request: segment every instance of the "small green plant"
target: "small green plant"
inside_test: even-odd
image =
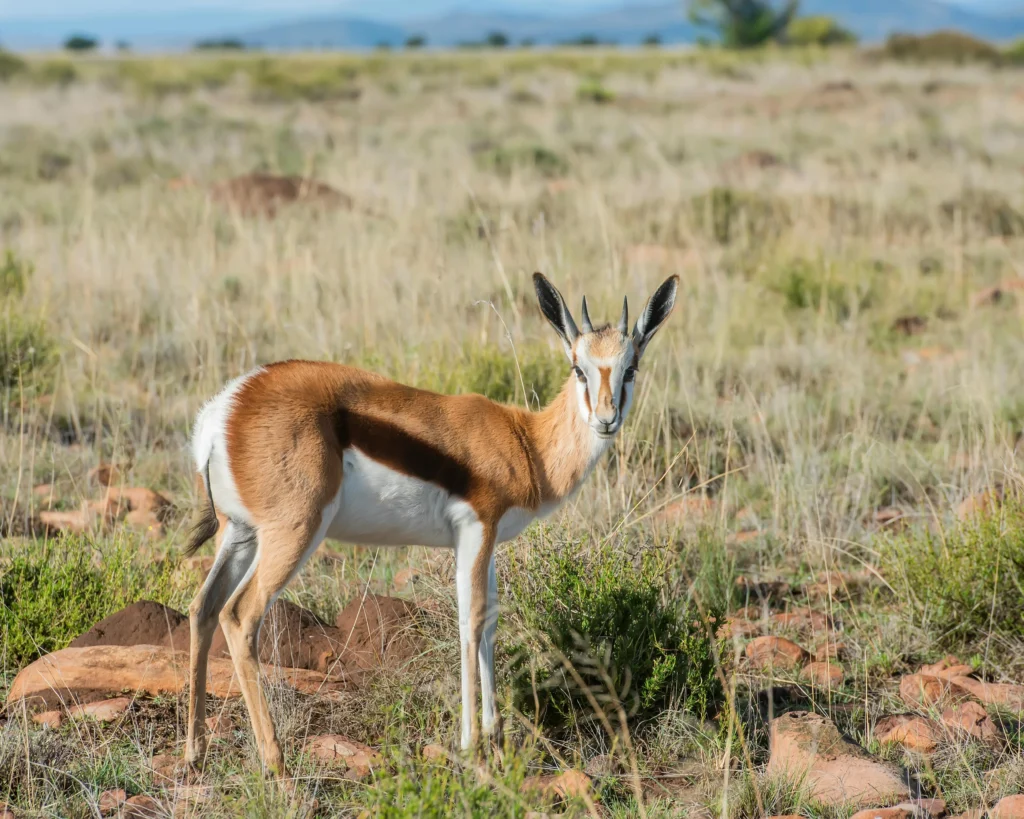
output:
[[[750,238],[762,237],[774,231],[779,231],[789,223],[789,213],[784,204],[753,193],[742,191],[729,187],[715,187],[707,192],[694,197],[691,201],[695,222],[721,244],[728,244],[743,236]]]
[[[991,634],[1019,638],[1024,635],[1024,586],[1020,579],[1024,574],[1024,507],[1009,505],[941,534],[919,532],[893,537],[886,542],[882,552],[884,574],[909,606],[920,624],[933,630],[938,641],[944,646],[958,647]]]
[[[608,104],[615,100],[615,93],[602,84],[598,79],[590,78],[581,82],[577,89],[576,95],[578,100],[585,102],[589,102],[599,104]]]
[[[0,315],[0,389],[13,388],[19,385],[25,386],[47,374],[53,365],[55,346],[42,321],[24,315],[9,308]]]
[[[477,162],[483,168],[488,169],[501,176],[508,177],[517,169],[528,168],[535,171],[544,178],[555,178],[566,175],[570,166],[562,156],[543,145],[532,143],[514,143],[493,148],[477,155]]]
[[[513,648],[516,708],[552,728],[596,718],[600,710],[616,724],[619,708],[630,718],[640,719],[674,705],[702,718],[718,711],[722,693],[715,667],[711,633],[720,611],[698,612],[696,605],[669,587],[664,559],[649,553],[634,560],[618,540],[594,543],[585,550],[566,545],[554,547],[535,546],[524,565],[515,567],[512,593],[517,613],[537,638],[537,645],[522,644]]]
[[[21,259],[13,250],[8,249],[5,253],[3,261],[0,265],[0,299],[14,297],[19,297],[24,294],[27,282],[35,269],[29,261]]]
[[[847,45],[856,43],[857,39],[855,34],[842,26],[834,17],[823,15],[812,15],[804,17],[798,17],[790,22],[785,33],[785,39],[788,44],[799,46],[822,46]]]
[[[17,554],[0,571],[0,628],[6,668],[20,667],[42,655],[62,648],[98,621],[131,603],[143,598],[168,603],[172,594],[172,563],[136,565],[132,560],[135,551],[124,543],[100,549],[100,560],[94,563],[96,544],[81,536],[68,536],[31,552]]]

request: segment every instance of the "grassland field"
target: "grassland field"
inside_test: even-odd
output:
[[[458,737],[458,634],[451,561],[418,547],[391,550],[327,544],[284,595],[327,621],[369,592],[398,595],[422,607],[417,657],[373,672],[357,691],[327,699],[272,686],[272,706],[299,786],[296,801],[263,777],[242,702],[212,701],[234,726],[186,790],[153,775],[152,756],[183,753],[188,696],[141,699],[125,719],[40,728],[19,705],[0,711],[0,798],[17,817],[96,817],[105,790],[154,796],[168,815],[276,817],[286,815],[420,817],[527,815],[689,817],[849,816],[853,809],[779,777],[769,764],[769,721],[794,709],[824,715],[873,759],[899,765],[954,815],[1024,791],[1024,733],[1014,707],[984,703],[999,740],[945,732],[927,753],[878,740],[879,718],[908,712],[941,725],[934,707],[907,705],[900,678],[951,653],[990,683],[1024,683],[1024,527],[1018,454],[1024,422],[1024,73],[1011,66],[903,63],[860,51],[579,50],[438,54],[32,58],[0,75],[0,692],[6,692],[20,669],[129,603],[147,598],[184,611],[201,578],[179,555],[196,495],[187,442],[196,410],[229,379],[259,364],[294,356],[356,363],[420,387],[540,407],[570,375],[559,345],[537,310],[529,274],[541,269],[576,307],[585,292],[594,319],[614,320],[627,294],[634,311],[666,275],[681,275],[680,303],[646,355],[631,420],[610,455],[568,507],[499,549],[499,691],[511,749],[485,776],[468,764],[423,759],[424,745],[452,748]],[[311,177],[345,194],[352,207],[307,201],[256,214],[209,195],[212,185],[253,172]],[[150,527],[96,515],[70,531],[45,523],[46,512],[76,513],[101,493],[91,469],[115,464],[120,485],[153,489],[171,502]],[[809,681],[799,665],[759,662],[739,624],[813,648],[831,638],[840,676]],[[356,782],[303,754],[303,737],[339,733],[378,750],[384,762]],[[523,781],[590,766],[592,789],[559,805]]]

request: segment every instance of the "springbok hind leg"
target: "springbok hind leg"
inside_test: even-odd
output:
[[[203,585],[189,607],[190,631],[190,684],[189,717],[185,759],[191,765],[200,765],[206,749],[205,717],[206,697],[207,661],[219,613],[249,573],[255,560],[256,548],[255,533],[246,525],[228,521],[224,537],[212,567]]]
[[[250,717],[258,749],[265,768],[273,773],[288,787],[284,758],[260,679],[261,669],[259,658],[259,631],[270,604],[316,548],[322,538],[314,523],[295,527],[281,526],[262,526],[259,532],[260,556],[252,575],[229,602],[221,614],[220,620],[235,667],[238,680]]]

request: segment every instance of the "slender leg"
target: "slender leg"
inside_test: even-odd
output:
[[[480,650],[487,610],[488,571],[494,542],[493,531],[478,521],[463,523],[458,532],[456,551],[456,581],[458,602],[462,677],[462,699],[461,708],[462,722],[461,747],[465,751],[476,747],[479,737],[479,722],[477,708],[477,688]]]
[[[262,671],[259,658],[259,631],[264,618],[272,602],[323,538],[321,532],[313,532],[321,517],[318,513],[311,525],[302,525],[297,528],[282,526],[264,526],[259,530],[260,557],[250,578],[239,589],[222,611],[220,620],[235,667],[238,680],[250,717],[261,758],[266,769],[283,779],[287,776],[283,755],[260,679]]]
[[[213,566],[202,587],[189,607],[190,623],[190,689],[188,729],[185,759],[189,764],[198,765],[206,751],[205,713],[206,699],[207,661],[219,614],[228,600],[250,571],[255,559],[255,542],[252,530],[246,526],[228,521],[224,537]]]
[[[482,708],[482,731],[500,751],[503,740],[501,717],[496,700],[496,683],[494,661],[495,639],[499,613],[495,558],[492,550],[488,568],[487,601],[485,618],[482,636],[480,642],[479,656]]]

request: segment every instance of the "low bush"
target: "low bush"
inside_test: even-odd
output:
[[[170,604],[173,592],[171,563],[135,564],[132,559],[136,551],[124,542],[97,550],[95,543],[82,536],[68,536],[32,551],[16,554],[4,567],[0,576],[0,640],[3,646],[3,666],[18,668],[45,654],[62,648],[101,619],[142,598]]]
[[[9,307],[0,315],[0,389],[13,388],[19,385],[26,386],[49,373],[54,362],[55,345],[42,320],[25,316]]]
[[[602,84],[598,79],[589,79],[581,82],[577,89],[576,96],[579,101],[601,104],[612,103],[615,99],[615,93]]]
[[[821,46],[844,45],[856,43],[857,39],[855,34],[841,25],[835,18],[825,15],[812,15],[792,20],[786,30],[785,39],[788,44],[799,46]]]
[[[634,722],[671,707],[679,707],[701,719],[718,711],[722,695],[710,633],[721,612],[706,612],[711,622],[699,613],[695,604],[669,585],[667,567],[661,557],[648,553],[635,560],[619,541],[610,539],[583,549],[566,544],[538,545],[510,573],[515,610],[533,636],[512,649],[515,705],[520,711],[552,729],[606,716],[617,730],[619,708]]]
[[[921,625],[932,630],[940,644],[949,647],[958,647],[993,634],[1020,639],[1024,634],[1024,540],[1024,506],[1008,505],[997,511],[940,534],[919,532],[893,537],[885,542],[882,551],[883,573]]]
[[[982,62],[995,64],[1001,62],[1002,56],[997,48],[989,43],[962,32],[950,30],[941,30],[926,35],[892,34],[882,48],[883,55],[892,59],[915,62],[950,62],[958,64],[976,62]]]
[[[477,154],[477,163],[481,167],[504,177],[510,176],[515,170],[530,169],[545,178],[555,178],[563,176],[568,172],[569,164],[562,156],[541,144],[533,143],[513,143],[486,150]]]
[[[779,232],[789,224],[789,212],[784,203],[756,194],[727,187],[716,187],[693,198],[690,203],[696,224],[721,244],[728,244],[741,238],[760,238]]]

